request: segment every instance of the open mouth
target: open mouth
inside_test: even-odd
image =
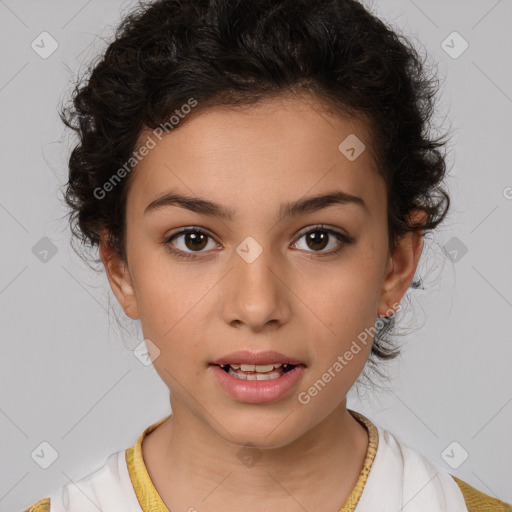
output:
[[[283,364],[279,363],[260,365],[242,364],[228,364],[218,365],[227,373],[233,377],[243,380],[269,380],[276,379],[293,370],[298,365],[294,365],[287,363]]]

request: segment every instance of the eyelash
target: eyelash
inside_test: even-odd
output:
[[[317,251],[306,251],[315,254],[330,256],[339,255],[344,250],[345,246],[355,242],[355,238],[352,237],[332,229],[324,227],[324,225],[317,225],[300,234],[297,241],[309,233],[317,231],[324,231],[335,237],[338,241],[342,242],[341,246],[337,249],[324,253]],[[188,228],[173,234],[165,239],[163,242],[169,252],[175,256],[179,260],[189,260],[197,258],[197,254],[202,254],[198,251],[189,253],[173,247],[171,243],[176,237],[191,233],[196,233],[203,234],[211,238],[214,238],[203,230],[199,228]]]

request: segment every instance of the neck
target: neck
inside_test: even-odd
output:
[[[250,448],[231,443],[218,435],[207,424],[184,408],[178,400],[172,406],[173,414],[154,431],[144,439],[142,449],[144,461],[157,491],[170,510],[187,510],[191,508],[230,511],[243,507],[253,510],[339,510],[352,490],[359,476],[365,458],[368,445],[368,435],[366,429],[346,410],[346,400],[314,428],[288,444],[275,448]],[[317,496],[323,496],[320,504]]]

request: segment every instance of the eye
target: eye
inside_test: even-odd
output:
[[[320,252],[321,254],[332,255],[339,254],[343,250],[344,246],[353,243],[355,239],[341,232],[327,228],[322,225],[318,225],[308,229],[308,231],[302,233],[299,237],[299,241],[304,237],[305,246],[297,248],[308,250],[308,248],[313,250],[307,252]],[[330,245],[331,251],[323,251]],[[297,247],[299,242],[295,242],[293,245]]]
[[[208,245],[208,239],[212,239],[213,246],[209,249],[217,247],[211,236],[203,230],[196,228],[188,228],[172,235],[165,240],[164,243],[170,252],[174,254],[179,259],[195,258],[194,254],[190,253],[201,253]],[[175,239],[179,242],[174,243]]]
[[[191,227],[173,234],[165,239],[163,243],[169,252],[173,254],[179,260],[193,259],[197,257],[196,254],[201,254],[209,249],[213,249],[218,246],[213,240],[212,236],[202,229]],[[299,240],[292,245],[300,249],[304,249],[304,247],[298,247],[300,239],[304,238],[307,252],[319,253],[319,255],[337,255],[343,250],[345,246],[354,242],[354,238],[336,230],[324,227],[324,225],[318,225],[311,228],[299,235]],[[334,246],[334,250],[328,251],[324,251],[330,244]],[[210,238],[212,246],[208,248],[208,242]],[[312,252],[307,250],[312,248]]]

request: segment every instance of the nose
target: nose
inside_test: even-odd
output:
[[[234,254],[233,261],[234,266],[224,284],[222,312],[225,322],[237,328],[245,326],[252,331],[257,332],[267,329],[274,329],[288,322],[290,314],[290,305],[289,300],[291,292],[286,282],[287,278],[282,266],[279,266],[275,256],[270,249],[265,249],[254,259],[245,256],[243,252]]]

